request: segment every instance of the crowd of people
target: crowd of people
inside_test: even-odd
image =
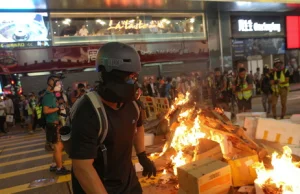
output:
[[[262,106],[267,114],[277,118],[276,108],[278,99],[281,99],[282,112],[280,118],[284,118],[286,111],[287,97],[289,89],[290,77],[293,77],[289,70],[288,65],[287,68],[279,58],[274,60],[274,68],[271,68],[267,65],[265,65],[262,72],[259,67],[254,74],[250,70],[249,74],[243,63],[239,63],[236,71],[231,70],[222,72],[220,68],[215,68],[213,72],[208,72],[204,74],[201,72],[190,74],[183,74],[175,78],[167,77],[158,77],[155,81],[153,77],[145,79],[141,86],[144,96],[169,98],[170,104],[179,93],[184,93],[189,92],[194,101],[200,103],[209,102],[213,108],[221,108],[226,111],[235,112],[251,112],[252,108],[252,99],[253,95],[262,95]]]

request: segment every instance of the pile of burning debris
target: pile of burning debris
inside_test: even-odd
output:
[[[203,158],[210,157],[230,163],[236,159],[246,157],[252,157],[251,162],[247,161],[249,169],[241,169],[241,175],[232,175],[233,182],[233,186],[241,186],[255,183],[257,193],[266,194],[300,194],[300,170],[297,163],[292,162],[291,150],[285,146],[283,155],[279,158],[278,153],[274,153],[271,159],[267,150],[262,148],[253,140],[245,135],[245,131],[243,127],[237,126],[232,124],[231,120],[226,117],[220,109],[214,110],[207,108],[197,108],[194,104],[189,102],[189,94],[179,96],[165,117],[168,121],[170,126],[170,130],[167,136],[167,140],[163,148],[157,159],[163,161],[164,167],[162,178],[167,183],[166,179],[173,181],[177,179],[178,174],[177,169],[180,167]],[[205,155],[202,148],[208,141],[215,142],[218,148],[214,149],[214,153],[209,155]],[[254,176],[241,183],[233,179],[240,179],[242,176],[251,176],[242,171],[251,171],[250,168],[256,172]],[[266,166],[271,167],[271,169],[266,170]],[[218,149],[220,154],[216,153]]]

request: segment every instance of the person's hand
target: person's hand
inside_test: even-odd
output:
[[[153,162],[154,161],[152,161],[147,157],[146,152],[142,152],[142,153],[137,154],[139,162],[143,168],[143,176],[148,176],[149,179],[152,175],[155,176],[156,176],[156,168]]]
[[[279,80],[274,80],[274,84],[279,84]]]

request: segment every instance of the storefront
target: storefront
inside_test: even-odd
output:
[[[285,16],[252,16],[232,15],[231,18],[232,52],[233,61],[243,62],[247,68],[249,73],[251,72],[255,73],[257,68],[262,69],[264,65],[268,65],[269,67],[273,67],[273,62],[274,58],[279,58],[283,61],[285,61],[286,46],[285,45]]]
[[[107,42],[118,41],[127,43],[134,47],[140,54],[143,67],[141,76],[151,75],[160,76],[177,76],[183,73],[187,73],[206,69],[208,58],[208,48],[205,25],[205,19],[203,13],[106,13],[61,13],[55,12],[50,14],[46,12],[28,13],[0,13],[0,17],[5,33],[0,33],[4,36],[2,42],[0,52],[0,60],[2,64],[0,69],[0,73],[9,75],[16,74],[22,74],[22,84],[30,86],[32,89],[42,87],[41,85],[32,83],[33,78],[25,78],[40,75],[47,75],[54,71],[70,72],[69,70],[83,71],[86,69],[91,71],[94,66],[95,57],[98,49]],[[20,28],[14,27],[20,24],[20,14],[28,19],[24,22]],[[91,77],[88,72],[84,72],[81,80],[87,80]],[[12,22],[14,29],[8,30],[4,27],[11,24]],[[28,88],[25,87],[23,91],[27,92]]]
[[[198,14],[180,13],[119,13],[83,13],[85,14],[73,13],[68,14],[62,13],[51,13],[51,21],[53,32],[53,45],[57,46],[64,45],[93,44],[105,43],[112,41],[117,41],[131,43],[150,43],[157,42],[180,41],[185,41],[206,40],[206,35],[204,15],[202,13]]]

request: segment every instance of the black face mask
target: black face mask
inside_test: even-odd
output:
[[[106,75],[105,77],[109,77],[107,81],[104,77],[104,82],[105,83],[101,83],[99,87],[99,92],[102,98],[103,96],[104,100],[106,100],[110,102],[117,103],[123,103],[130,102],[136,100],[136,94],[139,88],[137,83],[130,80],[126,82],[126,77],[128,77],[128,75],[124,76],[125,75],[120,76],[119,74],[115,75],[113,74],[111,75]]]
[[[104,86],[100,86],[100,95],[106,100],[110,102],[119,103],[124,103],[132,101],[134,101],[136,97],[136,93],[138,89],[138,85],[136,84],[131,84],[123,83],[125,84],[115,83],[108,83]]]

